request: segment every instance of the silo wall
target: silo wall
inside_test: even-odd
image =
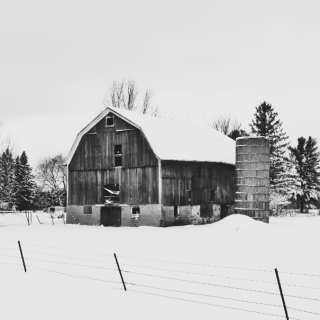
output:
[[[269,141],[267,137],[241,137],[236,139],[236,182],[235,186],[236,191],[235,200],[235,213],[242,214],[252,217],[254,219],[268,223],[269,219],[269,161],[270,157],[269,146]]]

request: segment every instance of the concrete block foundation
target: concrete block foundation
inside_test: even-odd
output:
[[[131,227],[144,226],[164,227],[197,224],[211,223],[220,220],[221,216],[220,205],[211,205],[211,208],[198,206],[164,206],[157,204],[149,204],[147,205],[136,205],[138,206],[128,205],[117,206],[119,211],[121,226]],[[101,208],[104,206],[98,205],[87,206],[79,205],[67,205],[67,211],[66,222],[69,224],[75,224],[97,226],[101,226]]]

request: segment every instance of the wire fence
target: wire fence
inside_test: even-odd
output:
[[[33,224],[38,224],[43,225],[50,224],[54,225],[59,224],[65,224],[65,213],[62,211],[58,211],[53,213],[49,213],[41,211],[35,211],[37,212],[29,211],[0,211],[0,227],[11,226],[27,226]]]
[[[76,250],[29,243],[22,243],[21,255],[16,241],[0,240],[0,265],[22,266],[22,259],[23,255],[27,270],[31,269],[51,273],[60,276],[82,279],[88,281],[96,281],[107,284],[113,284],[121,285],[122,273],[124,277],[123,284],[128,291],[157,297],[175,300],[244,312],[253,313],[271,317],[286,318],[274,270],[247,268],[164,260],[143,258],[120,255],[119,270],[112,254]],[[315,282],[320,278],[320,274],[297,273],[286,271],[280,271],[281,277],[294,277],[295,281],[300,278],[305,279],[311,277],[314,286],[302,285],[300,281],[296,283],[286,281],[280,284],[286,288],[284,296],[288,304],[287,308],[290,314],[290,319],[297,320],[306,319],[307,314],[309,319],[315,319],[320,316],[319,297],[317,292],[320,288]],[[238,276],[238,272],[244,272],[252,276],[252,278]],[[176,267],[162,268],[160,263],[171,264]],[[225,274],[217,274],[211,270],[222,270]],[[130,263],[130,260],[140,261],[137,264]],[[100,259],[90,258],[100,254]],[[206,272],[198,271],[205,266]],[[153,284],[152,279],[161,279]],[[94,272],[95,278],[87,273]],[[68,250],[68,255],[62,253]],[[253,278],[253,272],[258,272]]]

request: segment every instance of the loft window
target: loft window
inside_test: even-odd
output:
[[[211,203],[214,203],[215,201],[215,190],[213,189],[211,189]]]
[[[109,127],[114,126],[114,118],[111,114],[110,116],[107,116],[106,119],[106,126]]]
[[[115,167],[119,167],[122,166],[122,145],[117,145],[113,146],[115,147]]]
[[[180,211],[179,208],[180,210],[179,206],[174,206],[174,218],[177,218],[180,212]]]
[[[105,184],[104,187],[104,203],[106,204],[119,203],[120,199],[120,197],[119,184]]]

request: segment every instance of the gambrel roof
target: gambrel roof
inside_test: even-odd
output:
[[[149,143],[153,151],[158,159],[163,160],[194,161],[201,162],[218,162],[231,164],[235,164],[235,141],[225,135],[210,127],[205,125],[199,125],[158,118],[127,110],[123,109],[108,107],[91,122],[78,134],[65,163],[69,164],[83,135],[85,134],[110,112],[127,122],[141,131]]]

